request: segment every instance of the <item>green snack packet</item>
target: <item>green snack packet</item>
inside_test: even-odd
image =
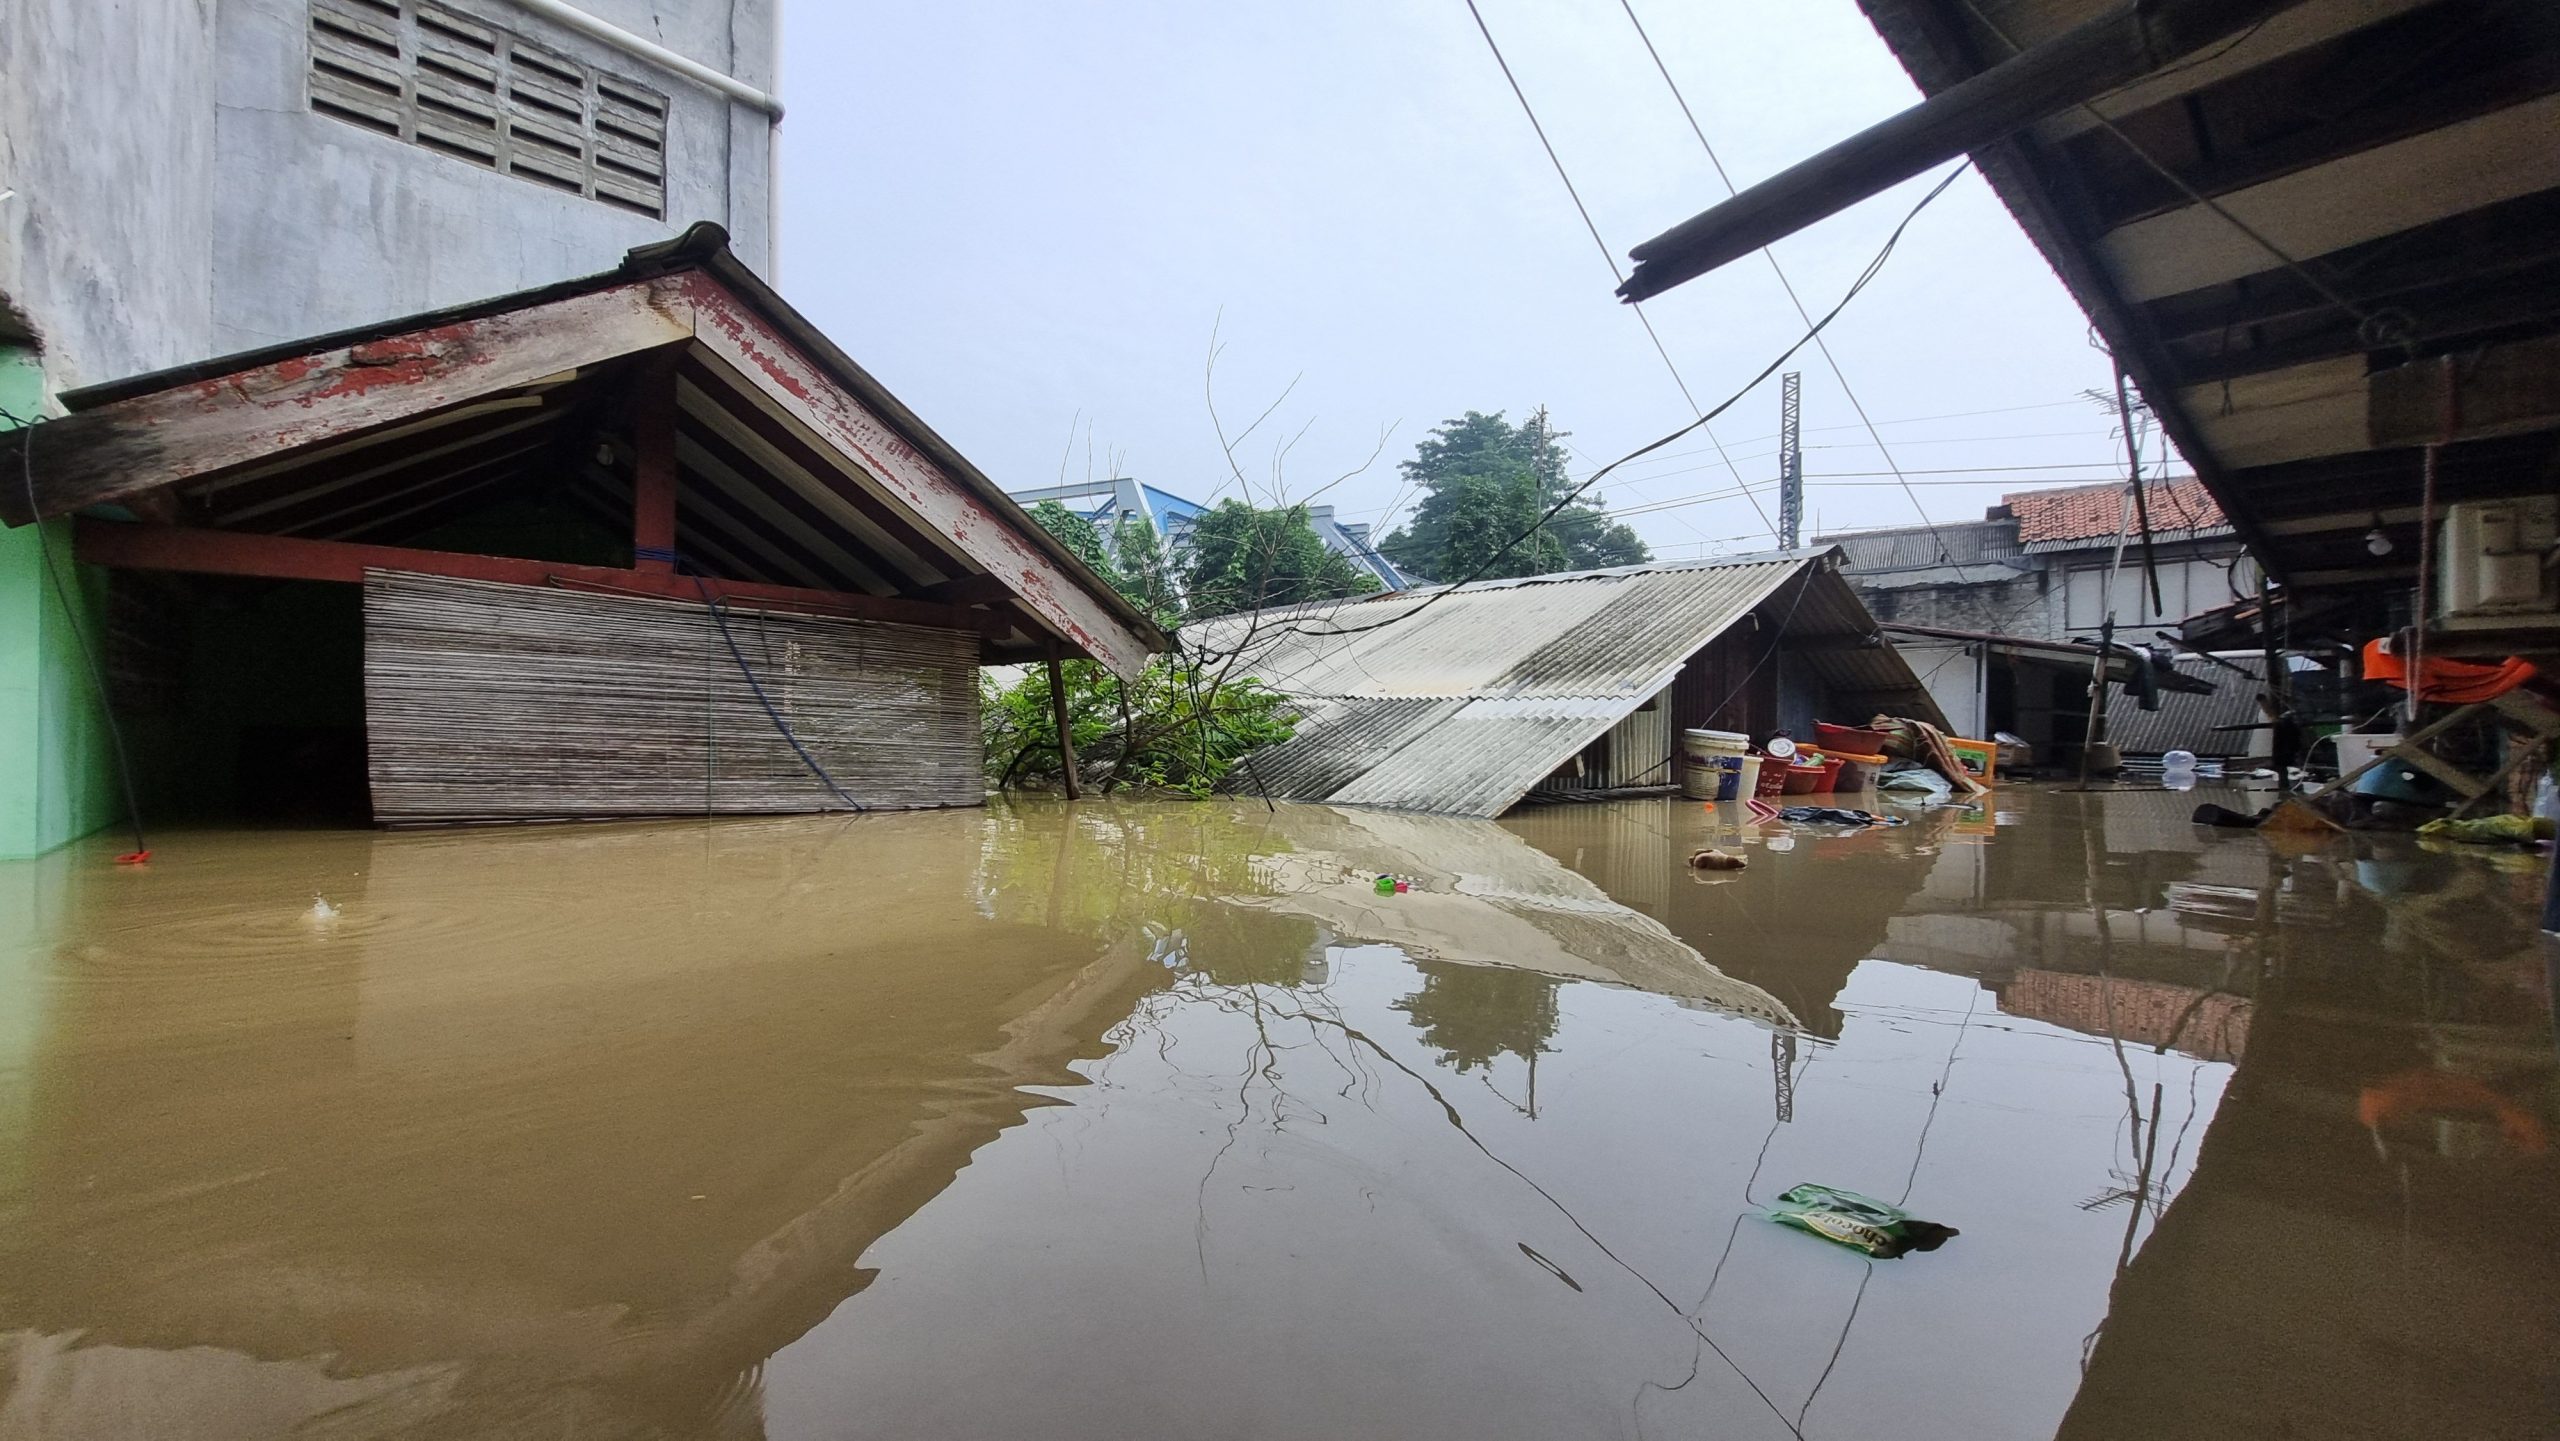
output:
[[[1809,1182],[1790,1188],[1768,1209],[1766,1218],[1882,1259],[1895,1259],[1910,1251],[1932,1251],[1960,1232],[1954,1228],[1912,1217],[1907,1211],[1860,1194]]]

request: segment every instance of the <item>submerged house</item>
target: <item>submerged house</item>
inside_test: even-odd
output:
[[[1861,720],[1883,711],[1944,724],[1939,707],[1839,574],[1839,551],[1822,549],[1488,581],[1216,618],[1185,630],[1184,649],[1290,695],[1299,719],[1291,740],[1255,753],[1231,780],[1281,798],[1475,816],[1498,816],[1534,791],[1607,790],[1675,783],[1678,733],[1692,727],[1809,737],[1815,718]]]
[[[1166,638],[728,251],[722,230],[706,223],[588,278],[64,393],[68,415],[24,430],[26,483],[0,501],[7,522],[75,515],[70,550],[105,573],[109,622],[95,638],[147,803],[231,815],[265,811],[395,823],[972,805],[982,801],[977,669],[986,662],[1085,657],[1130,673]]]

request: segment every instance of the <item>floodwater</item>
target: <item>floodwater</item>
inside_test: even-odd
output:
[[[2195,794],[2003,788],[1991,808],[1862,833],[1750,828],[1716,808],[1666,801],[1538,810],[1497,825],[1307,807],[1094,803],[895,816],[417,834],[175,833],[145,870],[117,869],[104,839],[0,874],[0,1437],[1286,1438],[2548,1436],[2560,1407],[2560,1100],[2536,863],[2385,838],[2290,848],[2186,824]],[[1938,1251],[1879,1262],[1759,1218],[1780,1190],[1810,1180],[1867,1192],[1962,1231]],[[1690,872],[1698,844],[1743,849],[1748,871]]]

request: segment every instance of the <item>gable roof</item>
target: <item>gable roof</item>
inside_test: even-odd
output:
[[[674,426],[679,462],[675,547],[723,578],[921,607],[987,630],[990,659],[1032,658],[1054,643],[1128,673],[1168,643],[1164,633],[730,253],[719,227],[700,223],[675,240],[635,249],[612,271],[461,306],[236,354],[65,393],[69,415],[27,429],[30,487],[0,487],[0,516],[11,521],[119,505],[162,523],[129,531],[217,530],[340,545],[405,540],[486,506],[511,488],[544,484],[605,520],[628,526],[635,481],[627,464],[597,458],[598,435],[654,417]]]
[[[1788,640],[1875,637],[1876,625],[1838,572],[1836,550],[1782,552],[1678,565],[1645,565],[1476,583],[1218,618],[1186,629],[1184,645],[1292,697],[1301,718],[1292,740],[1259,752],[1239,775],[1278,797],[1479,816],[1500,815],[1556,768],[1668,685],[1694,654],[1755,611]],[[1924,686],[1890,644],[1806,648],[1801,659],[1828,688],[1868,704],[1944,723]]]
[[[2018,542],[2025,547],[2054,547],[2059,543],[2099,544],[2113,541],[2123,524],[2126,483],[2108,482],[2004,495],[2003,504],[2016,516]],[[2162,539],[2182,539],[2230,533],[2231,528],[2217,503],[2199,480],[2191,476],[2145,484],[2145,499],[2153,536]]]

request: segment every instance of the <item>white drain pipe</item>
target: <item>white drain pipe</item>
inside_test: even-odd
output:
[[[645,37],[604,21],[559,0],[510,0],[518,8],[530,12],[669,71],[768,115],[776,123],[783,117],[783,106],[776,97],[746,84],[722,72],[677,53]]]

